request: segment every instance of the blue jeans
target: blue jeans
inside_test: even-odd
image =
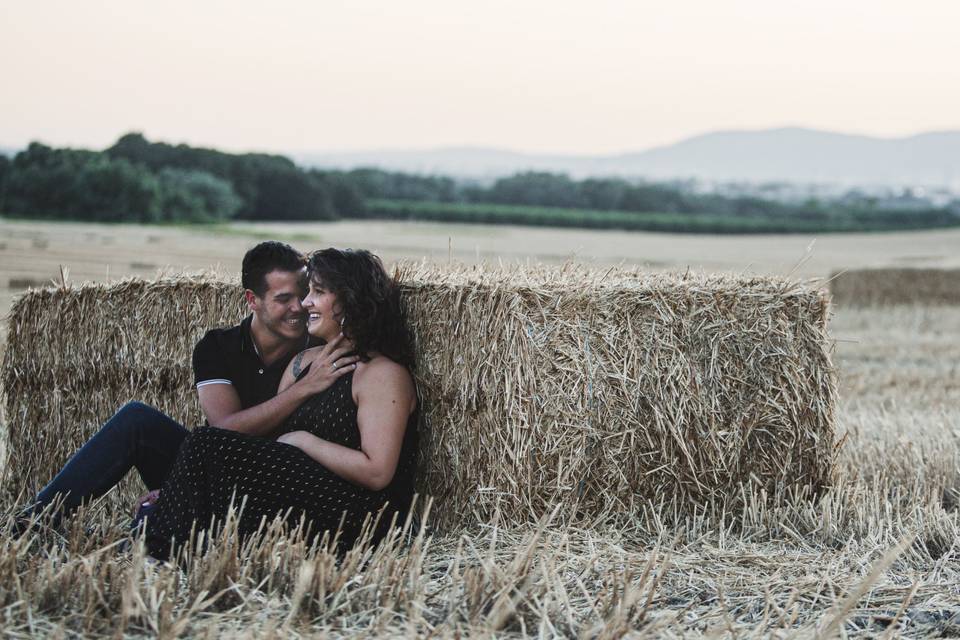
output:
[[[147,489],[159,489],[172,467],[179,448],[189,431],[184,427],[156,409],[139,402],[130,402],[117,411],[86,444],[73,455],[64,467],[38,495],[26,513],[35,513],[45,508],[59,496],[64,496],[60,512],[54,515],[54,523],[83,503],[103,495],[118,483],[132,467],[136,468]]]

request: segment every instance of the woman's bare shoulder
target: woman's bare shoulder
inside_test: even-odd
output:
[[[415,395],[413,379],[407,367],[385,356],[378,354],[373,354],[369,360],[358,362],[354,375],[353,384],[355,393],[367,390],[378,393],[387,388],[391,388],[413,396]]]
[[[410,373],[407,367],[387,357],[380,354],[372,354],[369,360],[358,362],[354,377],[355,384],[360,379],[366,378],[382,380],[383,378],[400,379],[411,379]]]

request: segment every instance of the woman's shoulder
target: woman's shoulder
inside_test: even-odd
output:
[[[405,366],[381,354],[370,354],[369,360],[357,363],[357,367],[353,374],[353,399],[359,406],[361,398],[404,399],[412,413],[417,403],[417,395],[414,381],[409,369]]]
[[[413,390],[413,378],[407,367],[381,354],[372,353],[367,361],[359,361],[353,375],[353,385],[355,389],[361,390],[367,387],[375,390],[386,385],[407,387]]]
[[[368,377],[371,378],[380,378],[381,376],[411,378],[410,373],[407,367],[379,353],[370,353],[369,359],[358,362],[354,376],[355,382],[360,378]]]

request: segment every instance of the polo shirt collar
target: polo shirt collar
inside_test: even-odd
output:
[[[253,314],[248,314],[240,324],[240,329],[241,343],[240,347],[242,353],[249,353],[255,356],[259,357],[252,337],[251,328]]]
[[[240,322],[241,352],[245,354],[249,354],[257,359],[262,366],[264,364],[253,339],[251,330],[253,314],[249,314]],[[300,351],[310,347],[311,336],[305,332],[302,344],[300,348],[292,353],[291,357]]]

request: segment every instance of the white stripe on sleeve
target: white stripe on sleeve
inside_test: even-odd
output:
[[[196,388],[201,388],[201,387],[213,384],[223,384],[232,385],[231,381],[227,379],[210,379],[196,383]]]

